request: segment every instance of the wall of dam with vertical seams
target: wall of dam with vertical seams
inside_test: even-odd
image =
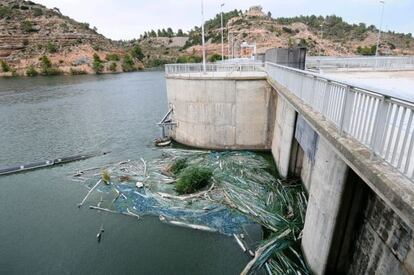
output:
[[[173,139],[180,143],[198,148],[219,149],[245,149],[266,150],[270,149],[273,129],[274,105],[274,100],[271,88],[264,76],[247,78],[239,77],[206,78],[202,77],[198,78],[174,77],[167,78],[167,89],[168,101],[173,110],[172,118],[177,125],[172,133]]]

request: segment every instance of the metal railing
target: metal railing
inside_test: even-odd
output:
[[[169,64],[165,65],[165,72],[167,76],[207,76],[211,77],[218,76],[227,76],[230,74],[234,74],[238,72],[242,73],[245,72],[264,72],[264,62],[248,62],[246,63],[210,63],[206,64],[206,74],[203,73],[203,64],[199,63],[175,64]]]
[[[333,57],[315,56],[313,57],[307,57],[306,62],[306,67],[309,69],[344,69],[348,70],[363,69],[390,70],[399,70],[414,69],[414,56],[385,56],[377,57]]]
[[[269,78],[287,89],[298,97],[315,111],[320,113],[328,120],[334,123],[342,134],[346,134],[354,138],[370,149],[373,155],[380,157],[398,170],[412,181],[414,180],[414,156],[413,152],[414,142],[414,125],[413,121],[414,113],[414,104],[406,101],[388,96],[375,91],[354,86],[324,77],[318,74],[291,68],[271,63],[266,63],[266,70]]]

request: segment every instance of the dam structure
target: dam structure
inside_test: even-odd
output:
[[[271,152],[281,177],[300,177],[309,195],[309,199],[301,244],[303,253],[309,267],[316,274],[414,274],[414,121],[414,99],[410,100],[411,93],[399,94],[399,84],[412,82],[411,74],[414,70],[414,57],[388,58],[384,57],[354,58],[320,58],[312,57],[307,60],[306,68],[298,69],[266,57],[266,62],[234,62],[207,64],[205,70],[201,64],[176,64],[166,65],[166,77],[168,101],[171,109],[171,137],[178,142],[198,148],[230,150],[266,150]],[[400,79],[390,77],[387,83],[397,88],[383,89],[385,75],[400,74]],[[374,79],[379,76],[378,85],[363,85],[364,77]]]

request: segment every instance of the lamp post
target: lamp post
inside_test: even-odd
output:
[[[223,6],[226,4],[222,3],[220,6],[221,10],[221,46],[222,50],[221,48],[222,56],[222,61],[224,61],[224,36],[223,19]]]
[[[202,0],[201,3],[201,7],[202,25],[202,46],[203,64],[203,72],[205,75],[206,71],[206,58],[205,43],[204,26],[204,1]]]
[[[375,56],[378,56],[379,54],[379,47],[380,43],[381,31],[383,21],[383,17],[385,2],[384,0],[380,0],[380,4],[382,5],[381,9],[380,24],[378,32],[377,42],[376,47],[376,51]]]

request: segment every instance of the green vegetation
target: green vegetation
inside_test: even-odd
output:
[[[30,77],[33,77],[38,75],[38,71],[35,69],[33,65],[31,65],[27,68],[26,73],[26,75]]]
[[[107,54],[105,58],[108,61],[120,61],[120,58],[118,54],[114,53],[110,54]]]
[[[133,60],[130,55],[127,54],[126,56],[125,54],[122,65],[122,70],[125,72],[129,72],[136,71],[135,65]]]
[[[0,6],[0,19],[7,18],[11,16],[12,15],[12,11],[9,7],[1,5]]]
[[[200,56],[193,55],[187,56],[189,55],[185,55],[177,58],[176,63],[198,63],[202,61],[202,57]]]
[[[143,60],[144,56],[144,55],[141,48],[138,44],[135,44],[131,50],[131,54],[132,58],[135,58],[141,61]]]
[[[375,55],[376,51],[376,45],[374,45],[370,47],[363,47],[359,46],[357,49],[357,53],[362,55],[369,56]]]
[[[83,29],[84,29],[88,30],[90,27],[89,23],[79,23],[79,26]]]
[[[98,54],[96,53],[94,53],[93,57],[93,61],[92,66],[93,70],[98,74],[102,72],[104,67],[103,63]]]
[[[178,175],[179,172],[188,166],[188,162],[186,158],[179,158],[175,160],[169,169],[170,172],[176,175]]]
[[[117,70],[117,63],[113,62],[112,62],[109,67],[109,70],[113,72],[116,72]]]
[[[170,61],[166,60],[157,58],[151,60],[147,63],[148,67],[160,67],[168,63]]]
[[[87,74],[87,72],[83,70],[79,70],[72,68],[70,68],[70,74],[73,75],[82,75]]]
[[[215,62],[218,61],[222,59],[222,56],[219,54],[215,53],[209,57],[209,61],[211,62]]]
[[[21,23],[21,27],[22,31],[26,32],[27,33],[37,31],[34,28],[33,23],[30,21],[26,20]]]
[[[38,17],[43,15],[43,10],[39,8],[32,8],[33,14],[35,17]]]
[[[179,194],[187,194],[195,192],[208,185],[209,182],[212,176],[212,172],[209,168],[193,166],[188,166],[190,167],[185,168],[179,173],[178,178],[175,185],[176,189]]]
[[[49,58],[45,55],[44,55],[39,59],[41,63],[41,74],[47,76],[55,75],[59,75],[62,74],[62,71],[52,66],[52,64]]]
[[[108,170],[102,170],[101,174],[101,178],[102,180],[105,184],[109,184],[111,179],[110,174]]]
[[[3,72],[8,72],[10,71],[10,67],[6,61],[2,60],[0,60],[0,66]]]
[[[51,42],[48,42],[48,44],[46,46],[47,51],[50,53],[55,53],[59,50],[58,49],[57,45]]]

